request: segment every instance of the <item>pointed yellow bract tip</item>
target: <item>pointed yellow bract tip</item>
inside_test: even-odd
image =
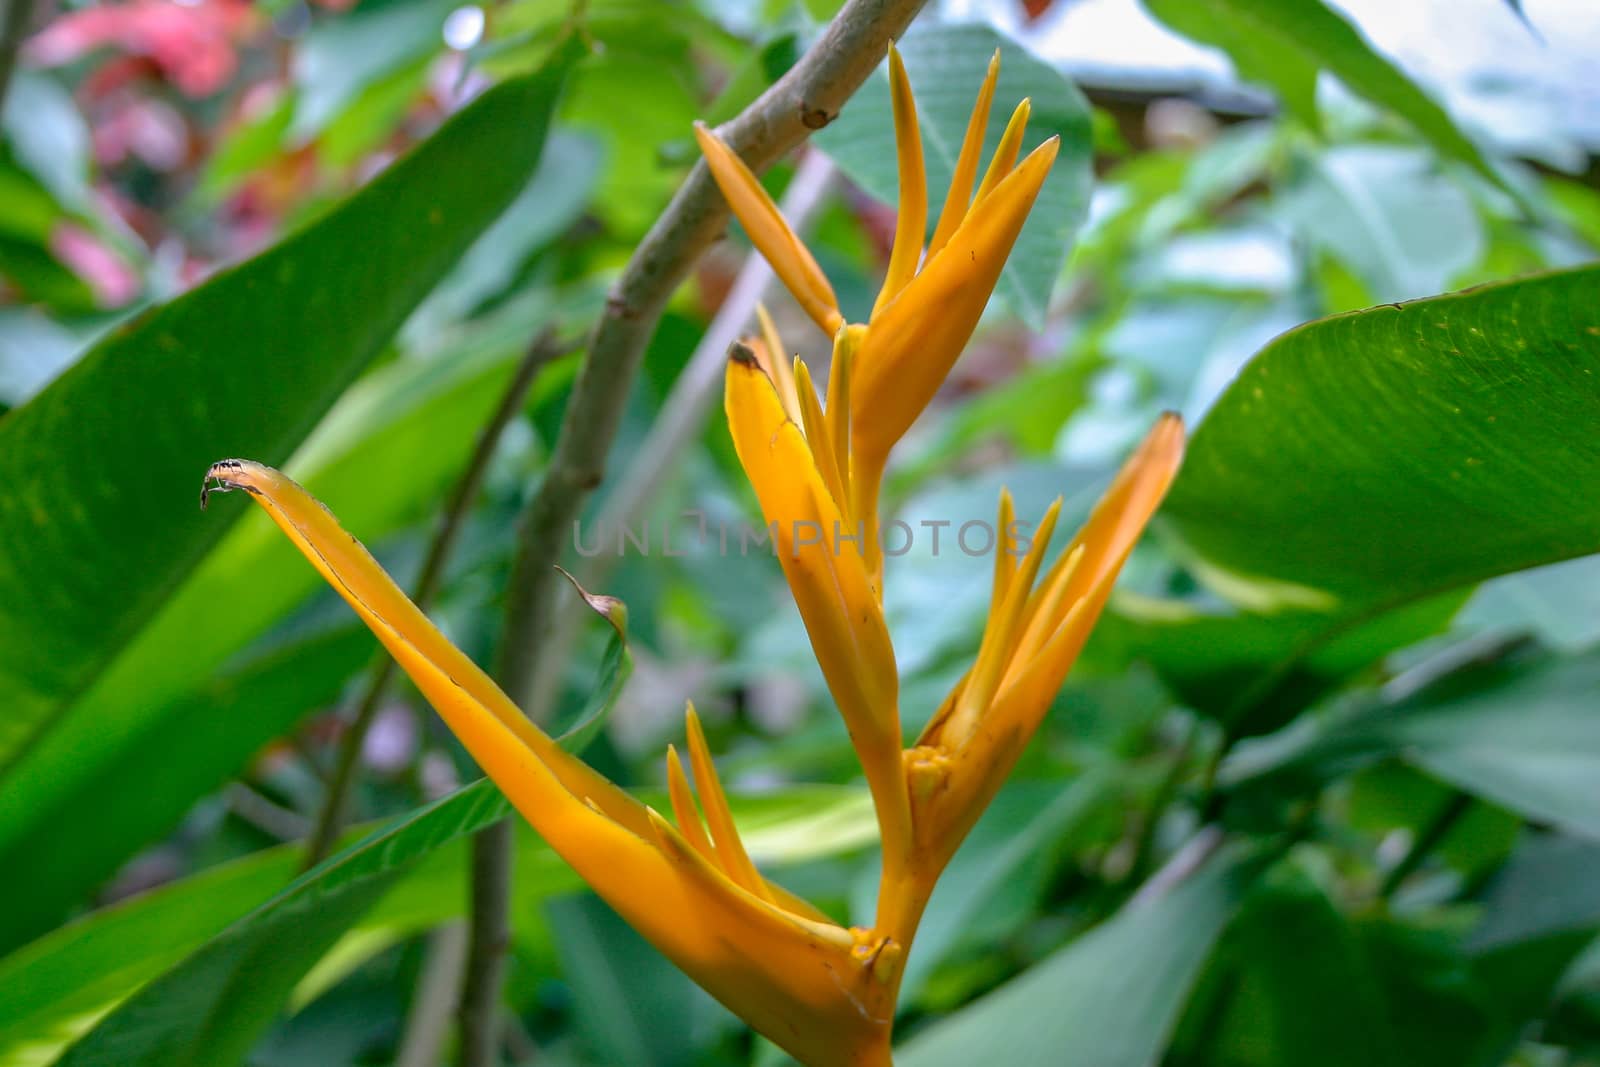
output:
[[[900,292],[915,274],[922,255],[928,207],[924,160],[915,102],[903,60],[892,43],[889,49],[890,82],[896,140],[899,181],[899,201],[895,239],[885,279],[874,306],[874,315]]]
[[[927,255],[931,259],[946,243],[967,214],[1000,68],[1000,51],[997,47],[989,63],[987,74],[978,95],[967,127],[935,234],[930,242]]]

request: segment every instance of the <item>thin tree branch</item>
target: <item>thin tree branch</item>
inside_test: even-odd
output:
[[[467,950],[467,930],[465,922],[457,921],[436,928],[429,937],[424,960],[416,985],[411,1010],[407,1013],[405,1029],[396,1056],[394,1067],[437,1067],[449,1022],[454,1013],[456,992],[461,986]]]
[[[0,0],[0,113],[3,113],[5,101],[21,43],[29,28],[33,17],[33,0]]]
[[[548,330],[539,337],[521,358],[493,413],[480,432],[474,449],[448,500],[414,586],[412,600],[425,612],[441,584],[447,562],[481,487],[503,430],[520,410],[528,391],[540,370],[564,350]],[[335,764],[307,849],[304,865],[308,869],[329,855],[343,827],[364,741],[398,666],[392,657],[380,654],[350,724],[341,739]]]
[[[467,1067],[495,1067],[499,1062],[500,1031],[497,1018],[507,950],[510,939],[510,894],[514,862],[514,826],[507,818],[479,832],[472,841],[471,886],[468,954],[458,1014],[461,1036],[460,1063]]]
[[[535,653],[556,620],[555,566],[561,559],[567,530],[590,493],[597,487],[642,355],[670,296],[725,226],[729,209],[700,160],[636,250],[608,297],[606,309],[591,335],[543,481],[520,521],[496,673],[503,690],[526,712],[531,710],[539,669]],[[753,170],[761,171],[830,121],[884,57],[889,42],[904,31],[926,0],[849,0],[798,63],[719,133]],[[511,838],[503,826],[482,832],[474,842],[474,915],[461,1010],[463,1067],[493,1067],[497,1042],[494,1018],[505,945],[507,886],[478,885],[483,879],[509,879]]]

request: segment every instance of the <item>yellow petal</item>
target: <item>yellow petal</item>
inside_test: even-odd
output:
[[[927,255],[931,259],[946,243],[967,214],[1000,67],[1000,52],[997,48],[989,64],[987,74],[980,90],[968,125],[935,233],[929,244]]]
[[[687,842],[710,861],[715,854],[707,837],[700,813],[676,749],[669,743],[667,753],[667,770],[669,798],[679,830]]]
[[[977,659],[969,677],[964,681],[962,693],[947,717],[930,722],[919,742],[954,751],[970,736],[994,695],[1010,662],[1032,587],[1052,536],[1061,504],[1061,498],[1057,496],[1040,523],[1029,550],[1014,576],[1010,576],[1004,594],[998,588],[993,595],[999,602],[998,610],[992,610],[991,620],[984,633]]]
[[[855,353],[867,331],[865,327],[853,324],[842,328],[834,339],[833,357],[829,372],[827,418],[831,449],[838,469],[841,494],[834,496],[843,512],[850,515],[851,472],[850,468],[851,412],[850,390],[854,371]]]
[[[215,465],[207,474],[226,488],[246,489],[369,626],[488,774],[548,843],[615,909],[666,956],[737,1014],[800,1059],[814,1063],[884,1063],[890,1014],[883,1005],[882,982],[860,960],[858,939],[840,927],[779,909],[709,870],[692,846],[645,807],[548,741],[466,656],[453,647],[324,508],[284,475],[258,464],[234,460]]]
[[[797,427],[785,417],[770,382],[755,364],[734,358],[727,367],[725,404],[734,445],[774,537],[778,556],[818,660],[857,751],[873,795],[884,843],[886,865],[898,862],[909,842],[909,817],[900,758],[903,741],[898,716],[898,678],[892,645],[861,552],[842,538],[860,536],[860,529],[847,529]]]
[[[691,702],[686,710],[686,725],[691,759],[700,798],[721,868],[734,883],[770,903],[772,897],[767,893],[765,883],[751,861],[735,826],[698,717]]]
[[[898,294],[914,275],[922,255],[928,208],[925,168],[914,96],[899,52],[891,42],[889,49],[890,82],[896,140],[899,187],[896,234],[884,283],[874,305],[874,316]]]
[[[1031,101],[1025,98],[1016,107],[1003,133],[989,167],[974,199],[975,203],[981,203],[1012,170],[1019,154],[1022,140],[1031,112]]]
[[[764,304],[758,303],[756,311],[761,333],[761,346],[750,346],[755,350],[763,368],[768,374],[778,391],[786,411],[791,419],[798,422],[801,416],[797,401],[797,387],[791,371],[790,359],[776,326]]]
[[[821,406],[807,366],[802,360],[796,359],[794,366],[797,400],[801,413],[800,421],[817,467],[832,497],[842,514],[849,515],[849,499],[843,483],[839,458],[835,453],[829,424]]]
[[[738,156],[703,123],[695,123],[694,131],[712,175],[751,240],[805,311],[831,337],[844,322],[831,286],[810,252],[793,231],[759,181]]]
[[[992,581],[991,603],[985,628],[986,633],[996,625],[997,618],[1018,565],[1016,540],[1011,531],[1016,522],[1014,500],[1008,488],[1002,487],[999,498],[997,521],[997,531]]]
[[[946,245],[873,321],[857,355],[852,391],[853,477],[876,485],[890,449],[908,429],[935,394],[971,336],[1059,148],[1054,137],[1040,146],[981,202],[976,203]]]

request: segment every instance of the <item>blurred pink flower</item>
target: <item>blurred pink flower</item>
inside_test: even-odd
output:
[[[95,6],[61,16],[27,42],[27,56],[41,67],[68,63],[100,48],[110,48],[152,60],[161,75],[191,97],[202,97],[216,92],[228,82],[238,66],[234,43],[254,30],[260,23],[260,17],[246,0],[196,0],[192,3],[178,3],[167,0],[135,0],[124,4]]]
[[[99,306],[110,308],[125,305],[138,294],[140,284],[138,276],[120,257],[95,236],[82,228],[70,223],[56,225],[50,236],[49,245],[52,254],[88,284]]]
[[[124,90],[119,90],[97,105],[92,135],[95,158],[101,165],[116,165],[133,156],[155,171],[164,173],[177,170],[187,162],[190,154],[190,135],[188,127],[179,111],[164,101]]]

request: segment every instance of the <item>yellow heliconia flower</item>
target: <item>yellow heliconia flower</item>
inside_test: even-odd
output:
[[[1016,515],[1008,493],[1001,497],[992,607],[977,662],[910,750],[900,751],[898,680],[881,613],[882,554],[878,536],[878,495],[888,453],[934,396],[974,329],[1059,148],[1053,137],[1017,163],[1030,106],[1026,99],[1013,111],[982,182],[977,184],[979,158],[999,72],[999,53],[992,59],[966,131],[941,217],[925,250],[927,191],[915,103],[901,57],[891,45],[888,60],[901,186],[896,236],[882,289],[867,324],[845,324],[827,279],[756,179],[732,151],[702,124],[695,129],[709,168],[749,236],[812,319],[835,339],[826,406],[820,402],[803,361],[786,368],[783,345],[763,310],[761,338],[749,356],[736,352],[727,369],[726,408],[739,456],[772,529],[844,529],[860,537],[823,539],[825,544],[780,542],[780,559],[828,683],[856,747],[877,806],[884,856],[875,928],[906,952],[935,881],[1035,731],[1101,610],[1122,563],[1168,487],[1182,458],[1183,430],[1175,416],[1163,418],[1060,560],[1039,578],[1060,502],[1047,511],[1024,554],[1008,539]]]
[[[870,931],[844,928],[756,872],[740,841],[692,705],[686,714],[689,752],[706,826],[675,750],[669,750],[667,775],[676,827],[567,752],[536,727],[470,658],[453,646],[324,507],[284,474],[257,463],[229,459],[212,466],[206,476],[208,487],[246,490],[366,623],[514,806],[599,895],[676,965],[749,1023],[805,1063],[863,1067],[886,1063],[893,1000],[881,964],[895,961],[895,951]]]
[[[991,608],[976,664],[949,695],[913,747],[901,751],[897,674],[879,603],[856,539],[794,537],[789,530],[836,529],[839,513],[820,468],[830,465],[833,442],[823,418],[807,416],[804,431],[786,416],[782,388],[759,361],[736,348],[726,373],[726,409],[737,452],[776,540],[779,557],[817,656],[859,756],[876,804],[884,852],[875,930],[901,953],[909,951],[918,921],[940,873],[1006,778],[1044,716],[1109,597],[1114,579],[1177,473],[1185,444],[1181,420],[1165,415],[1117,476],[1085,524],[1048,572],[1042,565],[1059,513],[1059,497],[1034,529],[1027,552],[1019,552],[1013,537],[1015,514],[1010,494],[1001,494]],[[794,379],[802,412],[818,405],[803,363],[796,361]]]
[[[975,329],[1011,249],[1059,151],[1059,138],[1051,137],[1017,163],[1031,104],[1025,99],[1016,107],[975,196],[973,190],[999,70],[999,52],[994,55],[971,117],[934,236],[923,250],[928,207],[925,171],[914,100],[902,60],[891,45],[889,63],[900,178],[900,201],[895,240],[884,282],[868,323],[858,329],[850,387],[849,450],[834,455],[850,485],[852,511],[871,533],[864,552],[875,578],[881,571],[882,558],[877,539],[877,496],[888,453],[934,396]],[[836,336],[844,321],[827,278],[746,165],[702,123],[695,132],[712,174],[750,238],[806,312],[830,336]]]
[[[1021,552],[1010,495],[1001,495],[991,605],[977,660],[910,748],[903,744],[895,653],[883,614],[877,496],[888,452],[929,402],[972,332],[1058,148],[1053,139],[1017,163],[1028,106],[1019,106],[975,195],[978,160],[998,73],[998,53],[981,89],[939,223],[924,250],[927,202],[914,100],[899,55],[890,49],[890,69],[901,177],[901,212],[886,280],[868,324],[847,324],[817,264],[740,161],[703,126],[696,131],[716,179],[756,244],[806,311],[834,340],[827,395],[820,397],[804,361],[789,362],[772,321],[761,311],[761,336],[733,346],[725,378],[725,408],[732,437],[822,671],[862,763],[882,835],[883,865],[876,918],[870,928],[844,928],[756,870],[740,840],[692,705],[685,716],[689,761],[699,797],[674,747],[666,760],[671,823],[568,753],[529,721],[485,673],[445,638],[328,511],[282,473],[248,461],[225,460],[207,471],[208,487],[247,490],[368,625],[490,777],[541,835],[606,901],[668,958],[757,1030],[810,1067],[888,1066],[896,995],[918,922],[941,873],[1036,731],[1109,596],[1112,582],[1178,471],[1185,435],[1175,415],[1159,421],[1054,565],[1044,565],[1061,501],[1049,509]]]

